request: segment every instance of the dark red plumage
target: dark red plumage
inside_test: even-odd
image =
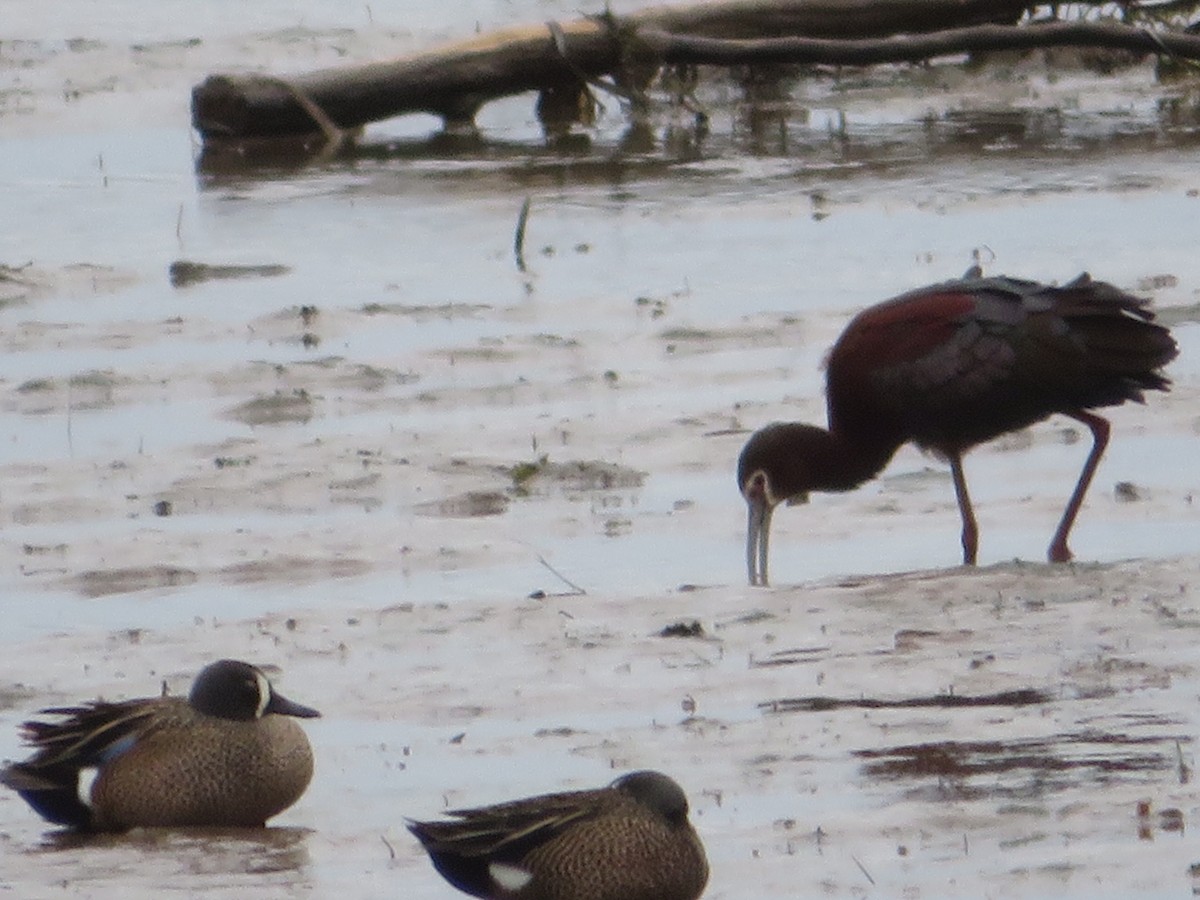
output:
[[[1146,301],[1083,274],[1062,288],[1004,277],[984,278],[970,273],[966,278],[914,290],[864,310],[851,321],[830,352],[827,374],[828,430],[799,423],[774,423],[753,434],[738,459],[738,485],[748,504],[747,564],[751,584],[766,584],[770,514],[780,501],[803,502],[810,490],[848,491],[878,474],[902,444],[910,441],[949,460],[963,523],[964,563],[975,563],[977,530],[962,470],[961,456],[975,445],[1060,413],[1076,419],[1092,430],[1094,444],[1048,551],[1051,561],[1069,561],[1068,534],[1108,439],[1109,423],[1089,410],[1143,400],[1144,391],[1170,388],[1160,370],[1178,354],[1169,330],[1154,323]]]

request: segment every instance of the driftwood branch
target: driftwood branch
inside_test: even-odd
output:
[[[1098,47],[1200,60],[1200,38],[1184,32],[1088,22],[1015,23],[1023,16],[1028,0],[728,0],[704,5],[661,7],[618,18],[609,15],[509,29],[394,61],[301,74],[284,80],[273,76],[211,76],[193,90],[193,124],[207,144],[323,134],[339,136],[372,121],[415,112],[435,113],[450,127],[471,127],[479,107],[496,98],[532,91],[540,91],[539,116],[578,114],[582,122],[594,101],[586,86],[595,83],[636,103],[660,66],[799,64],[859,65],[922,60],[943,55],[1068,45]]]
[[[1085,46],[1147,54],[1164,54],[1186,59],[1200,59],[1200,36],[1115,24],[1074,22],[1052,22],[1026,26],[986,25],[880,39],[836,40],[797,37],[753,40],[721,40],[653,31],[640,31],[636,40],[665,64],[715,65],[720,66],[781,64],[867,65],[925,60],[941,56],[992,51],[1032,49],[1056,46]]]

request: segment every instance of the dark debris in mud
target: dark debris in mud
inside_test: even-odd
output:
[[[184,260],[178,260],[169,265],[168,274],[171,285],[176,288],[183,288],[214,280],[272,277],[282,276],[292,271],[290,266],[277,264],[241,265],[217,265]]]
[[[0,688],[0,710],[7,710],[21,708],[27,706],[30,700],[37,695],[35,691],[21,684],[12,684]]]
[[[814,647],[792,648],[776,651],[762,658],[752,658],[750,662],[750,668],[770,668],[816,662],[825,659],[831,648],[828,644]],[[784,700],[775,702],[788,703],[793,701]],[[761,709],[769,704],[760,704]]]
[[[290,424],[304,424],[311,420],[315,413],[315,404],[312,396],[302,388],[289,392],[275,392],[274,394],[257,396],[226,411],[225,415],[229,418],[251,426]]]
[[[502,470],[512,483],[512,491],[521,496],[528,494],[535,483],[548,482],[568,490],[587,491],[640,488],[645,481],[646,473],[612,463],[582,460],[562,463],[551,461],[545,453],[533,461],[521,462]]]
[[[944,741],[856,751],[852,755],[865,761],[861,772],[871,779],[903,781],[936,779],[934,785],[922,784],[912,790],[923,795],[932,788],[939,795],[956,799],[997,798],[1037,798],[1075,786],[1082,780],[1103,784],[1125,781],[1176,769],[1181,746],[1192,741],[1189,736],[1176,734],[1134,735],[1086,730],[1042,737],[997,741]]]
[[[449,518],[470,518],[503,515],[507,510],[511,499],[505,494],[498,491],[470,491],[450,497],[419,503],[414,507],[414,511],[419,515]]]
[[[32,263],[28,262],[18,266],[14,266],[0,263],[0,310],[9,304],[24,302],[37,289],[37,283],[24,271],[31,268]]]
[[[489,304],[453,302],[438,304],[384,303],[373,302],[364,305],[361,309],[362,314],[369,316],[390,315],[409,317],[418,320],[427,320],[436,319],[448,321],[460,319],[477,319],[494,309]]]
[[[152,589],[180,587],[194,584],[199,578],[197,571],[181,567],[166,565],[152,565],[143,567],[130,567],[83,571],[70,580],[81,595],[92,598]]]
[[[864,709],[958,708],[965,707],[1017,707],[1041,704],[1055,700],[1055,696],[1045,691],[1027,688],[980,695],[966,695],[946,694],[898,699],[810,697],[773,700],[758,704],[759,708],[770,713],[809,712],[820,712],[847,708]]]
[[[658,632],[658,637],[671,638],[702,638],[707,636],[701,623],[697,620],[684,620],[667,625]]]

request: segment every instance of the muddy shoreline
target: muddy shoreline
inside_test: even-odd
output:
[[[386,123],[361,158],[300,170],[203,173],[186,127],[189,85],[230,60],[272,71],[367,59],[515,16],[535,21],[563,14],[555,3],[530,1],[517,10],[481,2],[457,10],[372,5],[373,22],[329,23],[325,9],[258,9],[258,24],[143,18],[133,37],[96,25],[90,43],[48,13],[0,61],[0,72],[23,79],[0,103],[0,187],[16,227],[0,235],[0,519],[5,628],[0,633],[0,759],[19,758],[18,722],[44,705],[183,690],[204,662],[226,655],[265,664],[284,693],[325,713],[307,726],[318,760],[311,790],[263,834],[148,833],[86,841],[49,833],[11,792],[0,793],[0,887],[16,896],[157,897],[168,891],[236,898],[450,896],[403,826],[403,817],[606,782],[628,768],[663,768],[686,788],[714,870],[706,897],[1171,897],[1199,888],[1187,835],[1195,816],[1196,630],[1199,625],[1200,276],[1193,236],[1200,184],[1190,160],[1195,122],[1185,87],[1156,85],[1148,65],[1106,76],[1012,61],[993,75],[924,69],[900,80],[850,75],[796,86],[790,101],[749,107],[735,84],[711,86],[712,135],[699,143],[666,114],[641,150],[624,145],[621,117],[606,119],[582,154],[541,148],[528,104],[501,104],[484,116],[485,142],[443,154],[423,122]],[[1082,270],[1148,296],[1181,344],[1171,393],[1113,411],[1114,437],[1072,539],[1080,563],[1054,567],[1039,562],[1087,443],[1070,422],[1054,420],[974,451],[966,460],[982,531],[980,569],[958,568],[958,519],[946,466],[907,447],[872,484],[776,516],[771,590],[744,587],[744,513],[732,466],[746,434],[772,419],[823,419],[821,358],[848,318],[868,302],[960,274],[981,251],[992,273],[1064,282]],[[525,196],[532,197],[525,273],[512,260],[513,225]]]

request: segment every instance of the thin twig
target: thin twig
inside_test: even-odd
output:
[[[524,200],[518,216],[514,239],[514,253],[518,270],[523,273],[527,270],[524,255],[524,249],[526,228],[531,206],[531,197],[527,196]]]
[[[69,457],[74,458],[72,421],[73,423],[73,400],[72,393],[73,387],[71,379],[68,377],[67,385],[66,433]]]
[[[875,885],[875,881],[865,867],[855,855],[851,855],[852,859],[870,883],[871,885]]]
[[[324,135],[326,142],[323,153],[326,156],[331,157],[353,142],[356,133],[354,129],[343,129],[314,100],[288,80],[276,77],[268,79],[286,90],[300,107],[307,113]]]
[[[1129,5],[1131,10],[1138,13],[1148,13],[1156,15],[1178,12],[1190,13],[1195,11],[1197,5],[1195,0],[1165,0],[1165,2],[1134,2]]]
[[[555,20],[551,20],[546,23],[556,50],[570,70],[574,73],[587,96],[588,102],[591,106],[591,120],[595,120],[595,110],[598,109],[602,115],[607,110],[588,86],[593,83],[606,90],[611,89],[598,79],[592,78],[580,69],[570,57],[568,53],[565,34],[559,24]]]
[[[551,565],[548,562],[540,553],[537,557],[538,561],[547,569],[564,583],[572,589],[572,593],[567,596],[582,596],[587,595],[587,591],[567,578],[560,572]]]
[[[559,23],[550,19],[545,23],[551,35],[556,51],[570,70],[583,84],[593,86],[629,102],[636,102],[641,99],[631,90],[614,82],[590,75],[579,67],[569,54],[565,33]],[[602,24],[607,24],[612,29],[614,20],[608,21],[602,16],[597,17],[588,17]],[[603,105],[591,94],[591,99],[599,108],[601,112],[606,112]]]
[[[396,858],[396,854],[395,850],[393,846],[387,839],[385,835],[381,834],[380,836],[381,840],[385,845],[389,851],[391,861],[394,861]]]

